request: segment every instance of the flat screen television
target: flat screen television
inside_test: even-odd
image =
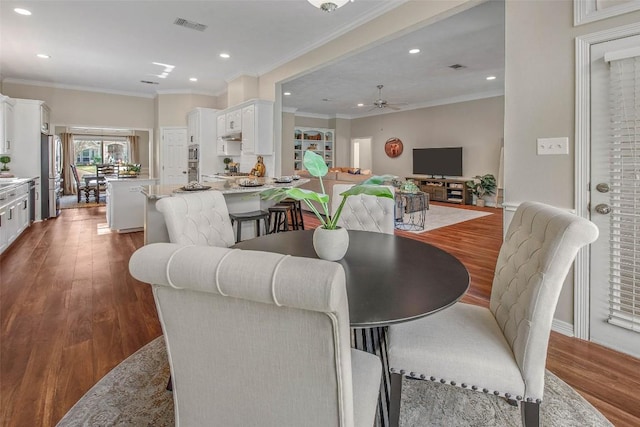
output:
[[[458,177],[463,175],[462,168],[462,147],[450,147],[446,148],[423,148],[413,149],[413,174],[439,176],[453,176]]]

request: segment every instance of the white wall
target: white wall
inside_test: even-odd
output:
[[[640,11],[573,28],[573,1],[507,1],[505,14],[506,24],[505,99],[505,203],[516,203],[527,200],[535,200],[569,209],[574,209],[575,148],[574,144],[575,120],[575,37],[640,21]],[[536,138],[568,136],[570,142],[569,155],[561,156],[536,156]],[[573,299],[572,276],[565,284],[556,312],[556,319],[573,324]]]
[[[368,117],[351,120],[351,138],[372,138],[373,170],[374,174],[392,174],[404,177],[412,174],[412,148],[447,147],[463,147],[463,174],[468,177],[490,173],[498,176],[499,158],[503,135],[504,97],[494,97],[485,99]],[[393,136],[403,140],[403,153],[395,158],[389,158],[384,151],[384,143]]]

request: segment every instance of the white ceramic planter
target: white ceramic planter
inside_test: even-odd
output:
[[[319,227],[315,229],[313,236],[313,246],[319,258],[331,261],[336,261],[343,258],[348,248],[349,242],[349,236],[347,230],[343,228],[338,228],[334,230],[329,230]]]

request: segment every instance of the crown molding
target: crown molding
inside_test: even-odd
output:
[[[172,90],[157,90],[156,93],[158,95],[169,95],[173,94],[182,95],[199,95],[216,97],[219,96],[211,92],[199,91],[194,90],[190,89],[176,89]]]
[[[335,114],[331,115],[305,112],[296,112],[296,116],[315,118],[332,119],[332,118],[351,119],[355,119],[387,114],[400,113],[413,110],[438,106],[458,103],[501,96],[504,96],[504,89],[491,91],[448,98],[413,104],[408,105],[399,110],[392,110],[388,108],[376,109],[372,111],[359,114],[353,114],[349,115],[345,114]]]
[[[60,89],[73,90],[88,92],[102,93],[115,95],[128,96],[152,99],[157,95],[151,94],[135,92],[121,91],[97,88],[81,86],[38,81],[10,78],[6,78],[2,80],[2,84],[7,83],[20,84],[32,86],[56,88]]]

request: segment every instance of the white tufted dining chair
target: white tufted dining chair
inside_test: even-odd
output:
[[[393,198],[379,197],[367,195],[357,195],[353,196],[349,196],[338,221],[338,225],[349,230],[359,230],[384,233],[389,234],[394,234],[394,211],[395,203]],[[332,205],[332,214],[336,212],[343,198],[340,194],[353,186],[349,184],[335,184],[333,188]],[[389,185],[389,189],[394,193],[394,188]]]
[[[389,327],[389,364],[392,375],[392,425],[398,425],[402,377],[434,381],[504,397],[513,401],[520,401],[523,423],[526,427],[539,425],[539,406],[543,397],[545,366],[549,335],[557,301],[566,276],[579,249],[595,241],[598,235],[598,228],[589,221],[557,208],[539,203],[527,202],[519,206],[510,224],[498,258],[492,288],[489,308],[460,303],[424,318]]]
[[[372,427],[374,422],[382,370],[380,359],[372,354],[350,348],[350,328],[344,269],[340,264],[316,259],[294,257],[273,253],[214,247],[183,246],[170,243],[156,243],[139,248],[130,258],[129,271],[138,280],[151,284],[167,348],[172,378],[176,426],[245,426]]]
[[[218,191],[201,191],[203,192],[186,193],[160,199],[156,204],[156,209],[163,214],[171,242],[191,245],[229,247],[235,244],[234,234],[225,200],[223,194]]]

